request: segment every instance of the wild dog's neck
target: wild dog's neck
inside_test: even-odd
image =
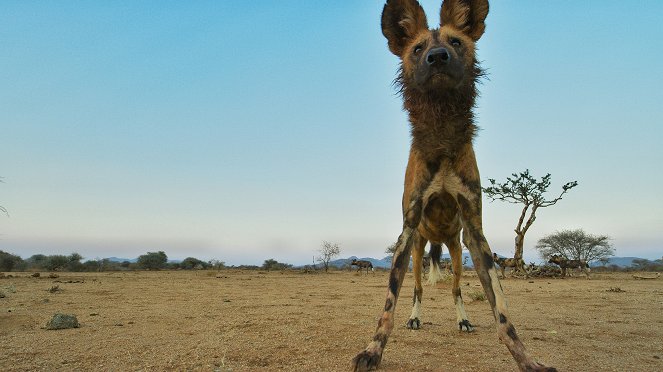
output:
[[[470,86],[447,93],[426,94],[416,90],[403,88],[404,106],[408,112],[411,125],[412,146],[416,148],[420,154],[429,159],[455,158],[463,146],[472,142],[477,128],[474,123],[473,107],[476,95],[474,84]]]

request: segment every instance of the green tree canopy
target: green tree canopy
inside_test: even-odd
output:
[[[157,270],[165,268],[167,265],[167,256],[162,250],[157,252],[148,252],[147,254],[139,256],[137,262],[138,266],[144,269],[151,270]]]
[[[542,177],[540,181],[530,175],[528,168],[519,174],[513,173],[511,177],[507,177],[506,182],[498,183],[493,179],[489,179],[491,186],[482,189],[490,201],[499,200],[515,204],[522,204],[523,206],[518,222],[514,230],[516,234],[514,258],[522,258],[524,243],[524,238],[526,233],[536,219],[536,213],[538,209],[555,205],[562,197],[567,192],[578,185],[577,181],[568,182],[562,186],[562,191],[556,198],[548,199],[544,196],[550,185],[551,174],[547,174]]]
[[[292,267],[292,265],[278,262],[274,259],[267,259],[269,260],[265,260],[261,268],[269,271],[270,270],[283,270]]]
[[[558,231],[539,240],[536,247],[540,255],[544,260],[548,260],[551,256],[556,254],[568,259],[584,260],[588,262],[595,261],[600,261],[614,254],[614,250],[608,236],[600,236],[588,234],[582,229]]]
[[[25,262],[20,256],[16,255],[0,250],[0,271],[11,271],[15,269],[22,270],[25,266]]]
[[[208,263],[193,257],[186,257],[180,264],[180,268],[188,270],[195,269],[199,268],[204,269],[208,267],[209,265]]]

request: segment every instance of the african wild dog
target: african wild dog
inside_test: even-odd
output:
[[[552,255],[548,262],[558,265],[561,268],[562,274],[561,273],[562,278],[566,277],[567,271],[568,268],[572,269],[576,268],[580,268],[585,274],[589,279],[590,275],[590,269],[588,263],[584,260],[570,260],[559,255]],[[569,274],[570,277],[570,271]]]
[[[493,259],[496,264],[500,266],[501,273],[504,280],[505,276],[505,270],[507,267],[514,268],[514,271],[519,271],[525,274],[525,278],[528,278],[528,272],[525,267],[525,263],[523,259],[511,258],[502,258],[498,257],[496,253],[493,253]]]
[[[352,263],[351,261],[351,266],[357,266],[359,271],[365,268],[367,273],[368,273],[369,268],[372,272],[373,270],[373,266],[371,262],[366,260],[359,260],[353,259]]]
[[[403,213],[403,228],[397,242],[390,272],[386,302],[374,335],[368,347],[353,358],[353,369],[363,371],[377,368],[380,363],[388,338],[394,327],[394,313],[402,283],[412,254],[415,282],[413,315],[418,315],[422,294],[420,279],[424,246],[428,240],[437,245],[445,244],[449,249],[455,274],[452,290],[457,312],[458,324],[462,331],[471,331],[472,327],[464,312],[459,284],[461,269],[461,228],[463,241],[469,250],[482,285],[493,310],[499,338],[508,348],[521,371],[554,371],[531,358],[517,335],[508,313],[505,297],[494,265],[492,253],[483,233],[480,178],[472,143],[477,128],[474,123],[473,110],[477,94],[476,83],[483,74],[475,54],[475,44],[483,34],[489,7],[487,0],[446,0],[441,4],[441,28],[429,30],[423,9],[416,0],[388,0],[383,10],[381,21],[382,31],[388,42],[389,49],[401,60],[400,73],[395,82],[400,88],[411,125],[412,138],[402,201]]]

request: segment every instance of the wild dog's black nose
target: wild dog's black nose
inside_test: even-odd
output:
[[[441,47],[435,48],[430,50],[426,57],[426,62],[430,65],[437,63],[441,64],[445,64],[449,62],[451,56],[446,48]]]

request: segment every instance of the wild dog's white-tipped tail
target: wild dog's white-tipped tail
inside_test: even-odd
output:
[[[442,278],[442,274],[437,263],[438,262],[431,261],[429,273],[428,277],[427,282],[429,285],[433,286]]]

